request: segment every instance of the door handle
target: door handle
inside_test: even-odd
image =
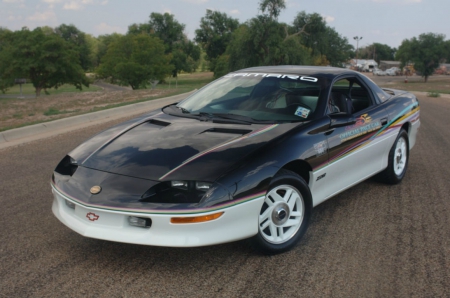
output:
[[[382,118],[381,120],[381,124],[382,126],[387,124],[388,122],[388,118]]]

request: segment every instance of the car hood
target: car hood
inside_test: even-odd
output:
[[[239,162],[272,140],[300,124],[298,123],[274,124],[254,124],[250,125],[234,124],[225,124],[202,121],[168,115],[160,112],[149,116],[136,119],[112,128],[92,138],[68,154],[76,160],[79,166],[127,176],[158,181],[162,181],[184,179],[203,181],[214,181]]]

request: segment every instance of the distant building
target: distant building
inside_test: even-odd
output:
[[[379,66],[380,69],[385,70],[393,67],[397,67],[400,68],[401,61],[391,61],[381,60]]]
[[[375,60],[371,59],[352,59],[351,61],[350,59],[350,64],[357,69],[361,71],[370,72],[372,72],[374,68],[377,68],[378,66],[377,62]]]

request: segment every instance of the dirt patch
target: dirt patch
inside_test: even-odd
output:
[[[148,89],[142,90],[131,90],[111,91],[111,88],[106,88],[102,91],[92,92],[74,92],[38,97],[40,98],[0,98],[0,131],[27,125],[54,120],[113,107],[174,95],[191,91],[202,86],[212,80],[212,72],[180,75],[178,82],[178,88],[175,87],[175,79],[163,84],[152,90]]]
[[[27,98],[10,100],[6,99],[0,100],[0,121],[1,119],[0,129],[4,129],[10,127],[15,127],[29,123],[48,121],[80,114],[101,109],[110,106],[135,102],[140,100],[160,97],[174,93],[174,89],[138,90],[134,91],[94,92],[72,93],[62,94],[37,98]]]

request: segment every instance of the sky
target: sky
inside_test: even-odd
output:
[[[260,0],[123,0],[0,0],[0,27],[5,27],[13,31],[18,30],[25,26],[31,29],[42,26],[56,27],[61,24],[72,24],[82,31],[95,36],[116,32],[124,34],[130,24],[148,22],[151,12],[163,13],[167,12],[173,14],[178,22],[185,24],[185,32],[190,39],[195,38],[195,31],[199,26],[201,17],[205,16],[207,9],[223,12],[243,23],[257,15]],[[357,43],[354,37],[362,37],[357,46],[363,47],[376,42],[389,45],[391,47],[398,47],[404,39],[408,39],[430,32],[446,35],[446,40],[450,39],[450,0],[317,0],[313,1],[297,0],[286,0],[286,8],[279,17],[280,22],[291,24],[298,13],[302,11],[309,13],[317,13],[323,16],[329,26],[333,28],[344,37],[356,48]]]

